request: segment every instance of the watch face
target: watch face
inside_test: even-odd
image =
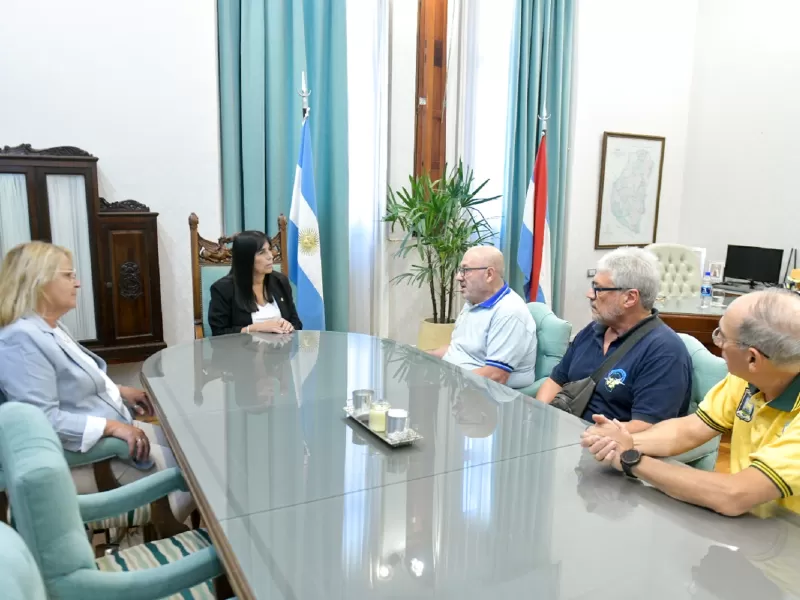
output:
[[[641,459],[641,454],[639,450],[634,449],[630,449],[623,452],[620,456],[620,460],[622,463],[636,465]]]

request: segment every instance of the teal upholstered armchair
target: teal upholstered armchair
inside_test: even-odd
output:
[[[10,527],[0,522],[0,582],[2,582],[2,597],[6,600],[47,600],[44,583],[39,572],[36,562],[21,537]]]
[[[708,391],[723,379],[728,373],[727,366],[723,359],[712,354],[694,337],[684,334],[678,334],[684,343],[691,357],[693,378],[692,395],[689,412],[694,413]],[[690,451],[675,458],[681,462],[702,470],[713,471],[715,467],[719,448],[720,436],[717,436],[708,442]]]
[[[210,288],[218,280],[229,273],[231,266],[231,251],[229,246],[234,238],[222,236],[216,243],[199,236],[198,230],[199,220],[195,212],[189,215],[194,323],[194,339],[210,337],[211,332],[207,322],[208,307],[210,300]],[[284,272],[288,269],[287,234],[287,219],[282,213],[278,218],[278,233],[269,239],[274,259],[274,269]]]
[[[536,381],[530,386],[519,391],[530,396],[534,397],[545,380],[564,355],[569,344],[572,328],[570,323],[557,317],[547,305],[542,303],[529,303],[528,307],[536,323],[537,339],[537,353],[535,371]]]
[[[86,523],[91,532],[105,531],[107,540],[111,542],[111,532],[131,526],[142,527],[145,542],[175,535],[189,529],[184,525],[177,522],[173,515],[167,498],[159,498],[153,503],[135,507],[128,511]],[[88,465],[92,465],[98,491],[107,491],[120,487],[112,472],[111,463],[112,459],[129,460],[129,449],[127,443],[117,438],[103,438],[86,453],[63,451],[69,469]],[[5,522],[8,514],[8,498],[6,492],[5,474],[0,460],[0,521]]]
[[[187,489],[179,470],[169,469],[114,490],[78,497],[60,443],[46,417],[38,408],[22,403],[6,403],[0,407],[0,461],[4,466],[7,489],[13,508],[17,530],[36,560],[49,597],[67,600],[91,600],[111,598],[115,600],[155,599],[190,590],[190,597],[214,597],[209,580],[222,574],[221,566],[213,547],[204,531],[189,531],[168,539],[135,547],[95,560],[82,523],[126,512],[165,496],[174,489]]]
[[[110,468],[110,460],[116,458],[127,460],[129,453],[128,445],[122,440],[115,438],[102,438],[89,452],[83,453],[64,451],[64,455],[70,468],[88,465],[93,465],[96,479],[99,490],[103,490],[118,487]],[[0,463],[0,521],[5,522],[8,508],[6,494],[5,475],[2,469],[2,463]],[[113,480],[113,486],[109,482]]]

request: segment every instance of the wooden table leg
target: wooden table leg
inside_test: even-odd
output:
[[[0,491],[0,522],[8,524],[8,498],[5,491]]]
[[[213,585],[215,597],[219,600],[231,598],[235,595],[234,594],[231,586],[225,573],[213,579]]]

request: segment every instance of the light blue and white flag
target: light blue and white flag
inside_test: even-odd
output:
[[[325,331],[325,321],[320,237],[314,179],[310,129],[307,117],[302,126],[300,152],[296,171],[289,223],[289,278],[296,288],[296,307],[304,329]]]
[[[321,335],[319,331],[304,330],[296,332],[293,336],[293,346],[291,358],[291,365],[292,375],[298,409],[302,441],[304,446],[304,482],[307,477],[307,470],[310,454],[308,443],[314,429],[314,404],[313,399],[318,397],[317,380],[315,367],[317,363]],[[304,400],[309,400],[304,405]]]
[[[292,377],[296,395],[297,406],[302,408],[304,397],[313,399],[317,393],[317,381],[315,367],[317,363],[321,335],[318,331],[304,330],[298,332],[294,335],[291,362]]]

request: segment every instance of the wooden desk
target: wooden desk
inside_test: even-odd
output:
[[[669,298],[662,303],[657,303],[655,307],[659,310],[661,319],[676,332],[690,335],[696,338],[710,351],[716,356],[720,356],[720,349],[712,342],[712,334],[718,325],[719,320],[724,313],[727,306],[735,297],[726,296],[725,307],[712,307],[705,309],[700,308],[700,296],[687,298]]]

